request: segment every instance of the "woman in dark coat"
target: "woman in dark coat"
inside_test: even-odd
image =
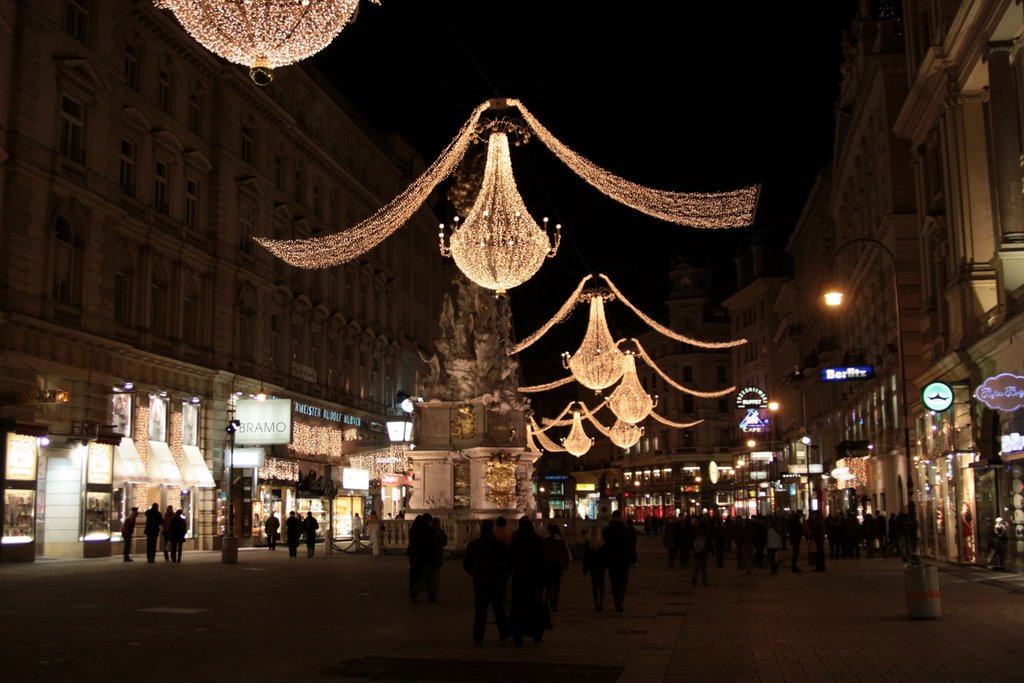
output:
[[[524,515],[520,520],[518,528],[510,543],[510,550],[512,567],[509,627],[515,645],[522,646],[525,635],[531,636],[535,642],[542,642],[545,625],[545,619],[542,607],[544,584],[544,544],[542,538],[536,533],[532,521]]]
[[[629,568],[637,563],[636,536],[632,527],[627,527],[622,518],[621,510],[614,510],[609,525],[603,530],[603,536],[605,543],[605,557],[615,608],[617,612],[622,612],[628,577]]]
[[[170,528],[172,545],[170,553],[172,562],[181,563],[183,546],[188,530],[188,524],[182,509],[178,509],[174,517],[171,522]]]
[[[290,557],[297,557],[297,550],[303,529],[302,522],[297,516],[295,511],[291,511],[285,525],[286,529],[286,539]]]
[[[409,559],[409,592],[410,598],[415,604],[419,592],[423,590],[428,593],[428,599],[436,599],[431,592],[431,586],[434,564],[436,560],[436,540],[431,525],[433,517],[430,513],[423,513],[415,518],[409,529],[408,536],[408,544],[406,552]]]

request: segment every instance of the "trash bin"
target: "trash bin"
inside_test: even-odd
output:
[[[910,619],[934,619],[941,616],[941,596],[938,577],[938,572],[936,566],[910,566],[905,569],[905,584],[908,615]]]

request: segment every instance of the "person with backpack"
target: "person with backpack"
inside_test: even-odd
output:
[[[697,526],[693,532],[691,546],[692,554],[694,561],[694,570],[692,578],[692,585],[697,586],[698,575],[702,577],[702,586],[708,586],[707,556],[711,549],[711,544],[709,531],[706,524],[702,521]]]

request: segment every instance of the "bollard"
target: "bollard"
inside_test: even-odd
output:
[[[905,584],[908,615],[910,619],[934,619],[941,616],[941,596],[937,568],[933,566],[910,566],[905,569]]]

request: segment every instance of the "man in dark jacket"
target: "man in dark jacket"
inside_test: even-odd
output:
[[[301,519],[297,516],[295,511],[291,511],[286,522],[286,539],[289,550],[289,557],[297,557],[297,550],[303,527]]]
[[[488,610],[493,610],[500,640],[504,640],[508,637],[506,613],[504,607],[506,585],[511,572],[509,547],[493,535],[494,524],[492,520],[482,520],[480,530],[480,536],[469,543],[466,548],[463,564],[465,571],[472,576],[474,596],[474,617],[472,633],[475,645],[481,645],[483,640]]]
[[[791,569],[792,572],[801,572],[798,563],[801,543],[804,535],[803,527],[802,512],[797,510],[790,515],[787,525],[787,531],[792,548]]]
[[[612,514],[609,525],[604,529],[603,536],[605,543],[605,554],[606,564],[616,611],[622,612],[628,577],[629,568],[636,565],[637,561],[636,542],[636,535],[632,527],[627,527],[623,521],[621,510],[615,510]]]
[[[136,520],[138,516],[138,507],[131,507],[131,513],[123,520],[121,532],[123,541],[123,562],[133,562],[130,556],[132,541],[136,524]]]
[[[159,509],[159,503],[153,503],[151,507],[145,512],[145,520],[144,533],[146,537],[146,548],[147,562],[151,563],[155,562],[157,542],[163,526],[163,516]]]

